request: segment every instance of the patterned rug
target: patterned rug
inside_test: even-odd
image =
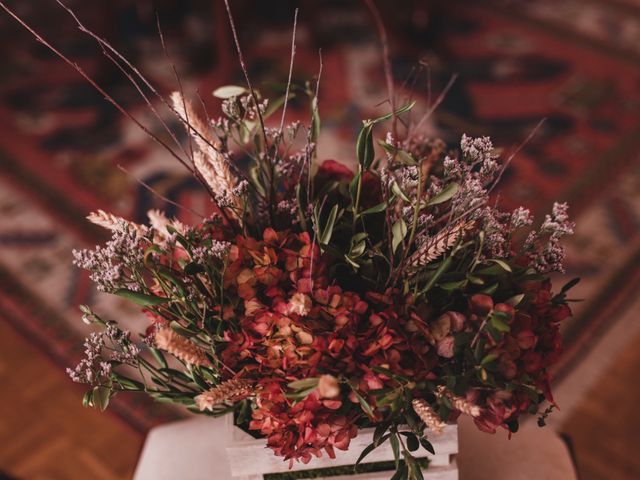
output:
[[[542,117],[545,125],[514,161],[503,181],[501,201],[507,206],[528,204],[540,218],[556,198],[569,201],[579,227],[570,242],[567,278],[583,277],[573,296],[590,300],[575,305],[575,316],[566,326],[566,351],[557,373],[561,405],[565,414],[591,379],[606,366],[606,359],[592,356],[607,346],[618,348],[639,325],[632,313],[640,271],[640,3],[632,1],[574,0],[561,3],[544,0],[513,2],[432,2],[379,2],[389,30],[397,92],[422,98],[418,110],[425,110],[427,97],[436,98],[456,72],[458,77],[426,129],[455,145],[458,133],[489,135],[508,154],[528,136]],[[166,197],[200,212],[211,208],[197,184],[169,157],[73,72],[3,14],[0,18],[0,46],[5,64],[0,74],[0,315],[46,351],[61,367],[73,364],[81,353],[84,329],[76,305],[87,302],[108,317],[122,319],[136,333],[147,325],[135,310],[116,298],[96,294],[85,273],[71,266],[71,249],[102,242],[105,233],[85,222],[84,215],[100,207],[141,222],[149,208],[161,208],[182,217],[182,212],[150,193],[135,180],[141,180]],[[287,74],[293,6],[301,6],[294,82],[303,83],[317,75],[322,48],[321,113],[324,130],[320,150],[321,157],[353,162],[353,143],[362,119],[384,112],[386,93],[378,43],[369,13],[358,2],[316,1],[261,2],[257,5],[232,0],[252,78],[264,92],[278,91]],[[104,2],[88,7],[77,0],[75,7],[88,27],[109,38],[165,93],[177,89],[170,62],[176,66],[188,95],[200,91],[211,113],[220,107],[209,93],[219,85],[242,82],[221,2],[192,0],[188,2],[157,2],[170,60],[166,59],[155,31],[155,14],[141,2]],[[73,24],[67,14],[52,1],[34,8],[15,1],[21,15],[77,62],[118,100],[159,134],[164,135],[128,81]],[[176,414],[138,397],[115,401],[113,411],[141,431]],[[305,104],[293,100],[289,117],[308,122]]]

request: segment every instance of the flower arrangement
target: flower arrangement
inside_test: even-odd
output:
[[[537,229],[527,209],[501,210],[491,196],[511,158],[501,161],[489,138],[462,136],[459,147],[451,150],[441,141],[423,137],[407,118],[415,101],[396,108],[392,91],[389,114],[365,121],[355,144],[355,171],[334,160],[316,161],[319,130],[318,85],[295,86],[289,78],[284,96],[269,103],[247,78],[247,87],[224,86],[213,93],[223,101],[220,118],[205,118],[182,92],[174,92],[165,104],[185,129],[190,142],[179,151],[162,144],[188,168],[210,194],[216,213],[188,226],[156,210],[149,211],[149,225],[141,225],[99,210],[88,220],[110,230],[113,237],[104,246],[74,252],[75,265],[88,270],[100,291],[126,298],[142,307],[149,321],[139,340],[86,306],[81,306],[84,321],[98,328],[85,342],[86,356],[69,374],[74,381],[90,385],[83,402],[105,410],[111,397],[124,392],[144,392],[159,401],[180,404],[191,412],[220,416],[235,411],[236,422],[265,439],[266,445],[290,464],[346,449],[362,427],[375,426],[374,441],[360,456],[389,441],[396,457],[397,478],[423,478],[413,453],[420,448],[433,451],[428,438],[461,415],[471,415],[479,429],[492,434],[501,428],[516,433],[521,415],[539,414],[541,424],[553,407],[549,370],[561,352],[560,322],[571,314],[566,295],[574,280],[553,294],[549,273],[562,270],[562,237],[573,232],[565,204],[556,204]],[[309,98],[310,123],[285,123],[287,104],[293,95]],[[155,91],[128,62],[100,38],[90,33],[110,56],[134,72],[127,77]]]
[[[88,219],[112,231],[113,237],[104,247],[74,252],[76,265],[89,270],[100,291],[120,295],[144,307],[151,323],[142,337],[150,356],[143,355],[129,334],[84,306],[84,320],[105,328],[87,340],[87,356],[70,374],[74,380],[91,385],[84,402],[102,408],[119,391],[144,391],[156,399],[185,405],[189,410],[218,416],[236,410],[238,421],[262,435],[274,453],[292,462],[345,450],[362,426],[376,425],[376,445],[389,440],[398,446],[407,475],[418,477],[411,452],[420,444],[431,449],[424,432],[437,433],[460,414],[471,415],[479,429],[492,433],[501,427],[515,433],[521,415],[539,413],[544,400],[552,401],[548,370],[561,353],[560,321],[570,315],[565,296],[567,287],[552,295],[548,272],[562,269],[561,237],[572,232],[566,205],[557,203],[540,228],[531,230],[532,218],[525,208],[506,213],[490,205],[490,193],[504,169],[489,138],[462,137],[459,151],[446,151],[444,143],[420,137],[397,140],[391,132],[378,142],[385,156],[377,158],[374,147],[374,126],[410,110],[411,104],[381,118],[365,121],[357,142],[357,173],[334,160],[323,161],[314,173],[315,130],[296,123],[279,130],[266,127],[270,104],[242,87],[224,87],[215,94],[223,96],[223,117],[206,124],[180,93],[173,93],[173,107],[193,137],[193,165],[211,193],[218,212],[196,225],[187,226],[156,211],[149,212],[150,226],[139,225],[100,211]],[[244,172],[238,168],[231,145],[252,146],[250,167]],[[141,372],[137,379],[121,371],[124,365]],[[294,151],[299,132],[305,132],[303,146]]]

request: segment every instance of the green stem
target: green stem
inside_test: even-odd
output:
[[[356,191],[356,197],[355,202],[353,206],[353,212],[352,229],[355,234],[355,232],[357,219],[359,208],[361,194],[362,184],[362,179],[363,173],[361,164],[358,168],[358,181]]]

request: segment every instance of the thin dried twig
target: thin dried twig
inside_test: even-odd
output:
[[[291,83],[292,79],[292,75],[294,64],[294,59],[296,51],[296,34],[297,28],[298,8],[295,9],[292,37],[290,61],[289,70],[284,102],[283,107],[280,124],[279,130],[279,134],[278,139],[280,139],[282,135],[284,127],[285,118],[290,90]]]
[[[98,43],[104,56],[122,72],[134,87],[152,113],[160,122],[165,130],[174,141],[179,148],[181,148],[186,155],[187,153],[175,135],[155,108],[148,97],[144,92],[141,85],[135,80],[134,76],[140,80],[144,86],[148,88],[152,94],[168,105],[166,101],[157,91],[153,86],[129,60],[117,50],[105,39],[99,36],[85,26],[80,20],[73,10],[68,7],[60,0],[55,0],[72,18],[76,23],[80,31],[86,34]],[[126,66],[132,73],[126,70]]]
[[[178,203],[159,193],[159,192],[139,178],[134,176],[134,175],[121,165],[117,164],[117,168],[135,180],[139,184],[153,194],[159,198],[167,203],[189,212],[203,219],[208,217],[190,208]]]
[[[68,57],[46,40],[12,10],[6,6],[4,2],[0,1],[0,7],[5,11],[30,33],[31,33],[38,42],[42,44],[77,72],[96,90],[123,115],[128,118],[147,135],[159,144],[192,173],[195,170],[169,146],[160,138],[151,131],[127,110],[110,95],[91,77],[89,76],[79,64]]]
[[[445,98],[450,89],[458,78],[458,74],[456,73],[451,76],[451,77],[446,85],[434,103],[430,105],[427,111],[423,116],[419,122],[413,127],[413,131],[417,131],[422,125],[440,105]],[[429,82],[429,99],[431,95],[431,88]]]
[[[390,57],[389,44],[387,35],[383,20],[379,10],[373,0],[364,0],[373,17],[377,27],[378,33],[383,50],[383,63],[387,88],[392,114],[392,131],[395,139],[398,140],[397,125],[397,117],[395,113],[396,109],[394,84],[392,68]]]
[[[265,149],[268,145],[268,141],[264,121],[261,111],[260,113],[258,98],[255,90],[250,79],[240,44],[235,24],[230,6],[228,0],[224,0],[225,5],[236,48],[238,59],[255,106],[264,140],[265,144]]]
[[[546,117],[541,119],[530,133],[526,138],[514,151],[507,159],[503,165],[498,175],[490,187],[487,193],[490,193],[500,181],[506,169],[514,158],[535,135],[542,126],[546,120]]]
[[[316,82],[315,91],[315,100],[312,112],[310,125],[307,132],[307,145],[305,151],[305,161],[307,164],[307,205],[311,205],[312,189],[313,184],[311,180],[312,178],[311,172],[312,168],[312,160],[311,156],[312,150],[311,146],[312,140],[312,135],[314,119],[318,114],[318,99],[320,83],[323,69],[322,49],[318,49],[319,61],[319,69]],[[315,152],[315,145],[313,149]]]

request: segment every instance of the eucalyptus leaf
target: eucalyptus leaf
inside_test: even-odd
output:
[[[322,234],[320,238],[320,244],[329,244],[333,233],[333,230],[337,215],[338,211],[338,204],[334,205],[329,214],[329,216],[323,230]]]
[[[356,146],[357,159],[363,172],[364,171],[368,170],[372,163],[374,158],[374,148],[372,130],[372,124],[368,123],[365,123],[358,136]]]
[[[498,331],[501,332],[507,332],[510,330],[510,326],[503,320],[498,316],[496,315],[492,315],[489,320],[489,324]]]
[[[318,104],[318,99],[314,96],[311,102],[312,117],[311,134],[311,141],[316,143],[319,137],[321,128],[321,121],[319,113]]]
[[[402,190],[397,183],[395,180],[392,184],[391,189],[392,193],[399,197],[404,201],[408,203],[411,203],[410,199],[407,196]]]
[[[394,456],[394,458],[396,469],[398,469],[400,461],[400,454],[399,441],[396,433],[390,436],[390,442]]]
[[[363,409],[367,414],[368,416],[373,417],[374,417],[373,409],[362,395],[357,391],[355,387],[351,386],[353,392],[356,397],[361,405]]]
[[[522,301],[524,299],[525,295],[524,293],[516,295],[515,295],[511,297],[504,302],[505,303],[514,307],[518,306]]]
[[[434,455],[435,455],[435,450],[433,446],[427,439],[423,437],[424,438],[420,438],[420,443],[425,450]]]
[[[244,87],[235,85],[226,85],[217,88],[211,93],[214,97],[222,99],[226,99],[244,94],[248,90]]]
[[[504,270],[510,273],[512,272],[512,269],[508,263],[503,260],[499,259],[490,259],[489,261],[494,263],[498,265]]]
[[[386,210],[387,204],[386,202],[383,202],[379,204],[369,208],[360,213],[361,216],[384,212]]]
[[[459,184],[455,183],[450,183],[443,188],[439,193],[429,200],[428,204],[429,206],[443,203],[449,200],[458,192],[459,188]]]
[[[168,364],[164,356],[161,351],[157,349],[152,347],[149,347],[148,349],[154,358],[161,368],[168,368]]]
[[[101,411],[105,411],[108,406],[111,392],[110,388],[102,386],[96,386],[93,390],[92,401],[93,405]]]
[[[398,247],[403,241],[408,231],[407,225],[404,220],[401,218],[393,224],[392,229],[392,249],[395,254]]]
[[[168,298],[160,297],[132,291],[127,289],[122,288],[115,291],[114,294],[118,295],[139,305],[145,307],[161,305],[166,303],[171,300]]]
[[[355,467],[357,467],[367,455],[373,451],[378,446],[373,443],[372,443],[363,449],[355,464]]]
[[[370,121],[372,124],[379,123],[383,121],[391,119],[395,115],[396,116],[406,112],[412,109],[415,105],[417,101],[413,101],[409,103],[400,107],[393,113],[389,113]]]
[[[295,390],[299,390],[308,388],[313,387],[317,387],[319,381],[319,377],[311,377],[313,378],[308,378],[294,381],[287,384],[288,388]]]

